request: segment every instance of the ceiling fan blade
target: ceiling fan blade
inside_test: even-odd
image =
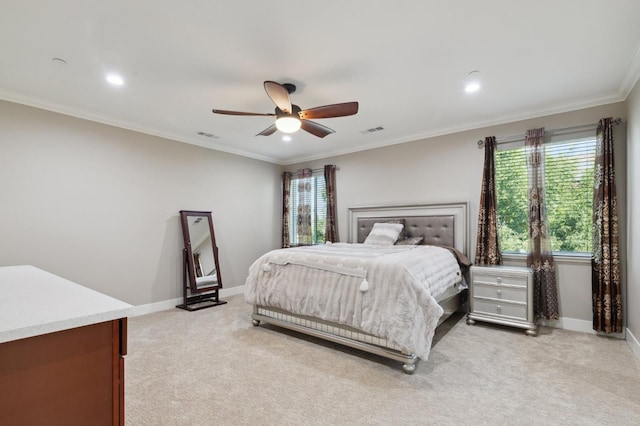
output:
[[[335,132],[335,131],[327,127],[312,121],[306,120],[301,120],[301,128],[306,131],[318,137],[323,138],[328,135]]]
[[[269,127],[265,129],[261,132],[256,135],[257,136],[261,135],[264,136],[268,136],[276,132],[277,128],[276,128],[275,124],[274,124]]]
[[[271,113],[260,113],[244,112],[232,111],[216,109],[213,109],[212,112],[218,114],[230,115],[247,116],[274,116],[277,114]]]
[[[334,104],[303,110],[298,113],[301,119],[312,119],[329,118],[347,116],[356,114],[358,111],[358,102],[348,102],[346,103]]]
[[[276,82],[270,81],[265,81],[264,84],[265,91],[278,108],[283,112],[288,114],[292,112],[292,107],[290,98],[288,90],[282,85]]]

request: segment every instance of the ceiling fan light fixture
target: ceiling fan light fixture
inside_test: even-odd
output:
[[[285,133],[294,133],[299,130],[301,126],[301,122],[297,117],[290,116],[277,117],[275,124],[278,130]]]

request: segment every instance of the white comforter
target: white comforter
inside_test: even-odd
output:
[[[462,281],[460,269],[455,257],[448,249],[432,246],[395,246],[387,247],[358,244],[335,243],[323,245],[274,250],[258,258],[250,268],[245,290],[245,298],[248,303],[284,309],[293,313],[315,317],[353,327],[373,335],[387,339],[409,353],[413,353],[424,359],[428,357],[435,328],[443,311],[435,299],[452,286]]]

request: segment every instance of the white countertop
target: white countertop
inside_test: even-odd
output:
[[[6,342],[112,320],[132,316],[134,312],[133,306],[30,265],[0,267],[0,343]]]

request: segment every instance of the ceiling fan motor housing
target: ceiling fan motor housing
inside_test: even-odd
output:
[[[287,90],[287,92],[290,94],[294,93],[296,90],[296,86],[293,84],[289,83],[285,83],[281,85]]]
[[[299,114],[298,114],[301,110],[302,109],[298,106],[294,104],[292,104],[292,110],[291,114],[288,114],[284,112],[278,107],[275,108],[275,112],[277,116],[288,116],[292,115],[298,117],[299,117]]]

